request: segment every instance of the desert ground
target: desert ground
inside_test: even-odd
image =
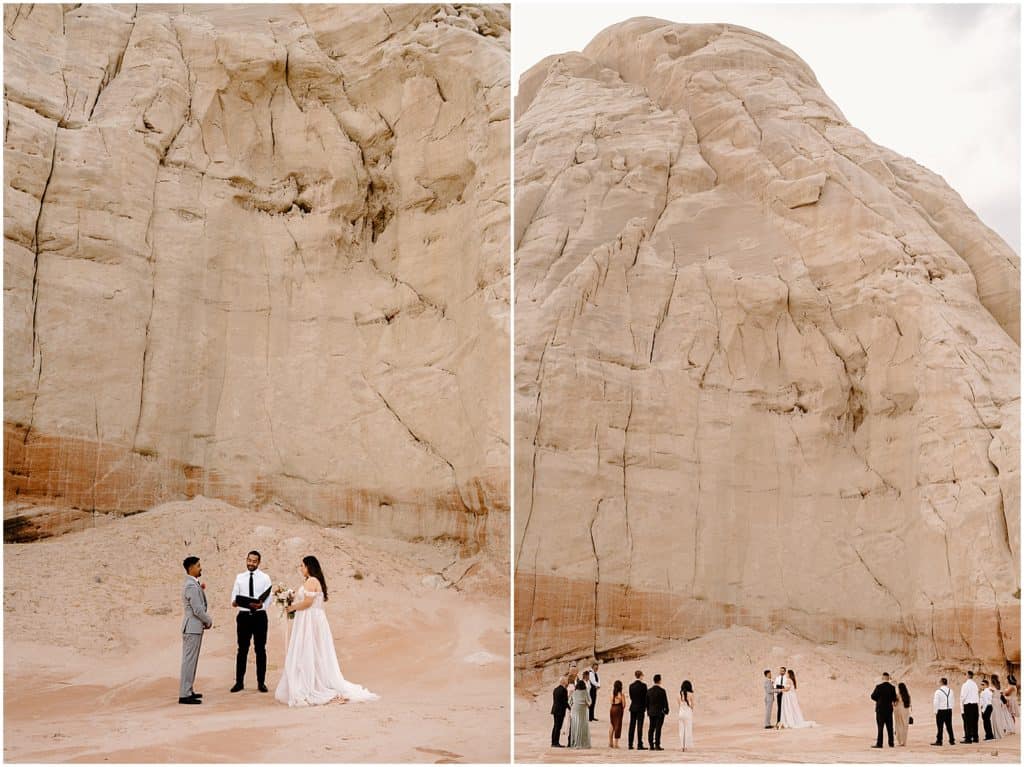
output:
[[[518,682],[515,704],[515,758],[517,762],[583,763],[724,762],[799,762],[810,763],[959,762],[976,764],[1020,762],[1019,735],[978,745],[932,748],[935,730],[931,699],[940,670],[912,667],[894,657],[870,655],[817,645],[792,635],[768,635],[741,628],[717,630],[696,640],[675,642],[644,658],[603,665],[596,717],[601,721],[591,724],[592,750],[581,751],[549,748],[551,692],[561,666],[523,674]],[[637,668],[643,670],[649,685],[654,674],[661,672],[672,709],[663,729],[663,752],[627,751],[628,712],[625,717],[619,751],[608,748],[608,711],[613,683],[619,678],[627,688]],[[870,692],[883,670],[909,685],[915,717],[906,748],[874,750],[875,726]],[[795,669],[804,718],[816,721],[817,727],[801,730],[763,730],[762,671],[769,667],[776,673],[781,664]],[[683,679],[690,679],[696,691],[694,730],[695,750],[680,752],[677,718],[679,687]],[[959,740],[962,728],[955,713],[954,731]],[[963,676],[954,679],[958,691]]]
[[[459,559],[449,545],[365,538],[350,529],[325,529],[274,507],[251,512],[202,498],[172,504],[52,539],[4,546],[5,680],[4,760],[17,762],[507,762],[509,758],[508,586],[505,568],[482,558]],[[292,709],[276,702],[273,695],[283,665],[285,625],[275,606],[271,608],[268,644],[268,694],[258,693],[251,651],[245,691],[231,695],[236,641],[230,590],[250,548],[261,550],[264,570],[277,582],[298,587],[300,557],[314,553],[323,564],[329,588],[328,613],[343,674],[381,695],[378,702]],[[194,689],[204,694],[203,706],[177,705],[180,651],[182,560],[188,553],[200,556],[214,628],[205,635]]]

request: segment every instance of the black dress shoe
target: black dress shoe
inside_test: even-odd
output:
[[[244,690],[243,684],[239,683],[236,683],[229,691],[233,693]]]
[[[639,750],[647,750],[647,748],[642,745],[638,745],[637,748]]]
[[[874,744],[870,747],[880,749],[884,747],[880,744]]]
[[[770,725],[765,725],[764,729],[770,729],[768,730],[774,729],[774,727]]]
[[[943,744],[943,743],[936,741],[937,742],[933,742],[929,745],[936,746],[942,746]]]
[[[179,697],[178,704],[201,704],[202,702],[200,699],[192,697]]]
[[[555,743],[557,744],[552,744],[551,748],[564,748],[564,746],[559,743]]]
[[[204,694],[194,692],[189,696],[198,699],[202,699],[203,695]]]
[[[269,692],[269,691],[268,687],[263,683],[258,684],[258,688],[261,693],[265,693]]]

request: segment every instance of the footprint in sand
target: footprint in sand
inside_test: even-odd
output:
[[[426,753],[440,756],[442,758],[435,760],[434,764],[455,763],[463,758],[463,756],[452,752],[441,749],[436,749],[420,747],[416,747],[415,750]]]

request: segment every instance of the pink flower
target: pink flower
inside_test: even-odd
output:
[[[205,591],[206,589],[206,584],[204,583],[200,583],[201,587],[201,589]]]

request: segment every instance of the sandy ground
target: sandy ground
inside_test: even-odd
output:
[[[524,676],[517,686],[515,702],[515,758],[517,762],[640,763],[694,761],[717,762],[919,762],[964,762],[977,764],[1020,761],[1019,735],[979,745],[929,746],[936,736],[931,700],[940,671],[912,668],[891,657],[852,653],[815,645],[790,635],[772,636],[738,628],[718,631],[693,641],[668,644],[665,649],[640,660],[604,664],[596,713],[599,722],[591,724],[592,750],[549,749],[551,692],[556,682],[556,668]],[[627,688],[637,668],[643,670],[649,684],[655,672],[662,674],[672,710],[662,731],[663,752],[627,751],[628,717],[626,713],[618,752],[608,748],[608,717],[612,684],[619,678]],[[906,747],[871,749],[875,739],[874,709],[869,695],[883,670],[909,685],[915,716]],[[817,727],[801,730],[763,730],[763,670],[769,668],[776,672],[781,664],[796,670],[799,698],[805,718],[817,722]],[[690,679],[697,694],[694,725],[695,749],[681,752],[678,730],[678,691],[683,679]],[[953,730],[959,740],[963,729],[956,712]],[[963,678],[956,676],[957,691]]]
[[[20,762],[507,762],[509,758],[509,649],[507,575],[500,566],[482,562],[452,589],[438,573],[455,582],[465,568],[448,547],[369,539],[348,530],[323,529],[278,510],[243,511],[214,500],[170,504],[92,529],[36,543],[4,545],[5,675],[4,760]],[[298,565],[303,555],[315,554],[324,566],[329,589],[328,613],[343,674],[382,696],[377,702],[292,709],[276,702],[273,695],[283,663],[285,626],[275,607],[270,612],[267,695],[255,690],[255,668],[251,653],[245,691],[231,695],[236,639],[229,591],[250,547],[262,550],[264,570],[276,581],[299,587]],[[181,561],[189,552],[201,557],[214,628],[205,635],[195,688],[205,696],[203,706],[177,705],[181,644]]]

